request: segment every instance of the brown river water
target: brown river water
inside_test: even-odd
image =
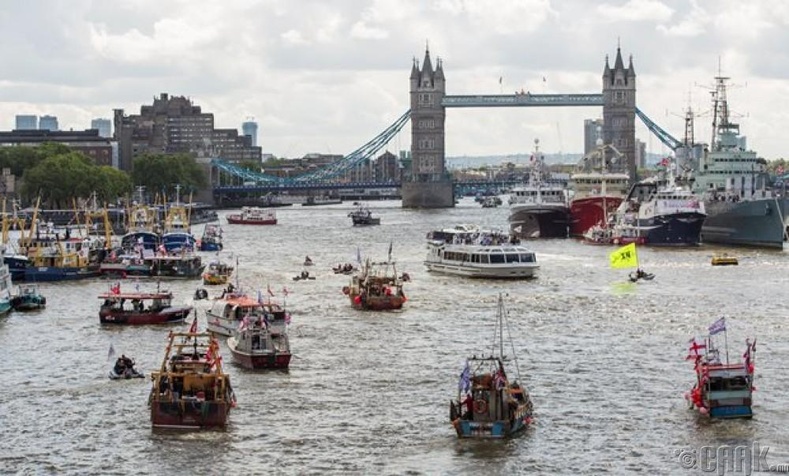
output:
[[[571,240],[528,241],[541,265],[538,279],[527,281],[472,280],[428,273],[421,264],[426,254],[425,235],[430,230],[465,222],[506,229],[508,207],[484,209],[467,197],[454,209],[430,211],[402,210],[399,202],[370,202],[371,210],[382,217],[380,227],[353,228],[347,215],[353,205],[277,208],[279,225],[263,227],[224,225],[225,255],[238,257],[241,286],[253,294],[270,286],[292,314],[291,345],[295,355],[288,372],[252,372],[233,365],[223,342],[224,358],[239,400],[225,432],[161,433],[151,431],[147,402],[150,380],[109,381],[108,347],[136,358],[138,368],[148,373],[161,365],[168,329],[188,329],[188,324],[165,327],[107,327],[99,325],[97,295],[109,288],[108,280],[41,284],[49,304],[45,311],[0,317],[0,352],[4,361],[0,396],[0,472],[6,474],[218,474],[654,474],[688,474],[680,452],[702,455],[704,448],[758,444],[768,448],[770,464],[789,463],[789,327],[786,307],[789,278],[789,252],[727,249],[740,258],[740,266],[712,267],[709,258],[721,248],[641,249],[639,255],[643,267],[657,276],[652,282],[627,283],[627,271],[608,268],[608,249]],[[448,401],[456,397],[458,379],[465,357],[491,348],[497,294],[504,293],[522,380],[534,396],[535,424],[522,435],[505,441],[459,441],[448,420]],[[758,337],[753,420],[709,422],[687,408],[683,395],[695,379],[691,363],[685,361],[689,338],[723,315],[728,318],[730,355],[740,357],[746,336]],[[409,299],[401,312],[377,313],[355,311],[341,291],[349,277],[333,274],[330,266],[355,260],[357,245],[363,257],[385,259],[390,241],[400,269],[413,277],[404,287]],[[191,302],[199,281],[172,281],[161,284],[175,292],[178,301]],[[292,282],[307,254],[313,259],[316,281]],[[205,328],[205,302],[197,302],[200,327]],[[141,281],[141,290],[156,288],[154,282]]]

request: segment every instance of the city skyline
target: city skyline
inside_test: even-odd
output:
[[[733,78],[729,96],[734,120],[740,123],[751,147],[768,159],[783,158],[784,103],[789,86],[783,78],[789,59],[782,51],[783,25],[789,23],[789,5],[767,1],[749,5],[727,0],[710,5],[680,1],[634,0],[589,4],[580,0],[550,1],[406,3],[380,0],[347,7],[316,2],[247,2],[221,5],[210,2],[170,2],[168,8],[147,0],[110,4],[87,0],[65,4],[38,1],[4,5],[0,23],[20,47],[1,45],[7,64],[0,78],[0,129],[12,130],[16,114],[57,115],[62,130],[88,128],[92,118],[109,117],[114,107],[134,111],[161,93],[189,96],[215,115],[217,127],[240,129],[246,117],[254,116],[259,126],[258,145],[278,157],[298,157],[310,153],[347,154],[377,135],[408,109],[408,78],[413,58],[422,59],[426,45],[444,63],[448,94],[577,93],[600,93],[605,58],[613,59],[619,43],[626,61],[631,54],[637,77],[637,107],[679,139],[684,134],[682,115],[689,104],[701,115],[710,110],[708,89],[718,71]],[[602,108],[516,108],[447,110],[446,156],[481,156],[526,153],[538,137],[544,151],[581,152],[584,147],[583,120],[602,117]],[[636,134],[653,154],[668,151],[639,121]],[[696,140],[709,142],[711,115],[696,120]],[[410,147],[410,127],[406,127],[387,148],[395,152]],[[29,29],[34,22],[43,28]]]

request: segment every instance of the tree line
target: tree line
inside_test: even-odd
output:
[[[16,147],[0,148],[0,168],[9,169],[11,174],[22,181],[18,195],[28,203],[32,203],[39,195],[45,208],[69,208],[74,199],[88,197],[95,193],[100,203],[112,203],[121,198],[132,196],[133,186],[144,186],[149,192],[172,196],[179,184],[182,192],[188,193],[206,186],[207,180],[201,167],[187,154],[166,155],[162,154],[143,155],[134,160],[132,174],[107,166],[95,165],[87,156],[62,144],[47,143],[37,147]]]

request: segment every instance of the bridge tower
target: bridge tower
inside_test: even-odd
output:
[[[615,63],[613,69],[609,66],[608,56],[606,56],[606,62],[603,74],[603,143],[612,145],[624,155],[624,160],[611,165],[609,169],[629,173],[631,180],[636,180],[636,149],[635,134],[636,102],[636,76],[632,61],[632,54],[629,59],[629,66],[625,69],[619,45],[617,48]]]
[[[418,61],[414,59],[410,77],[410,112],[412,137],[411,146],[411,172],[402,182],[402,207],[407,208],[445,208],[454,206],[454,195],[453,186],[445,167],[445,121],[446,113],[442,101],[446,93],[446,84],[441,59],[436,57],[436,68],[432,66],[429,50],[426,48],[425,56],[420,69]]]

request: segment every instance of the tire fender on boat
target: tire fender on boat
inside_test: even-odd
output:
[[[343,294],[348,295],[350,291],[350,288],[348,286],[344,286],[342,289]]]
[[[478,399],[474,401],[473,408],[475,413],[481,414],[487,412],[488,408],[487,402],[486,401],[481,399]]]

